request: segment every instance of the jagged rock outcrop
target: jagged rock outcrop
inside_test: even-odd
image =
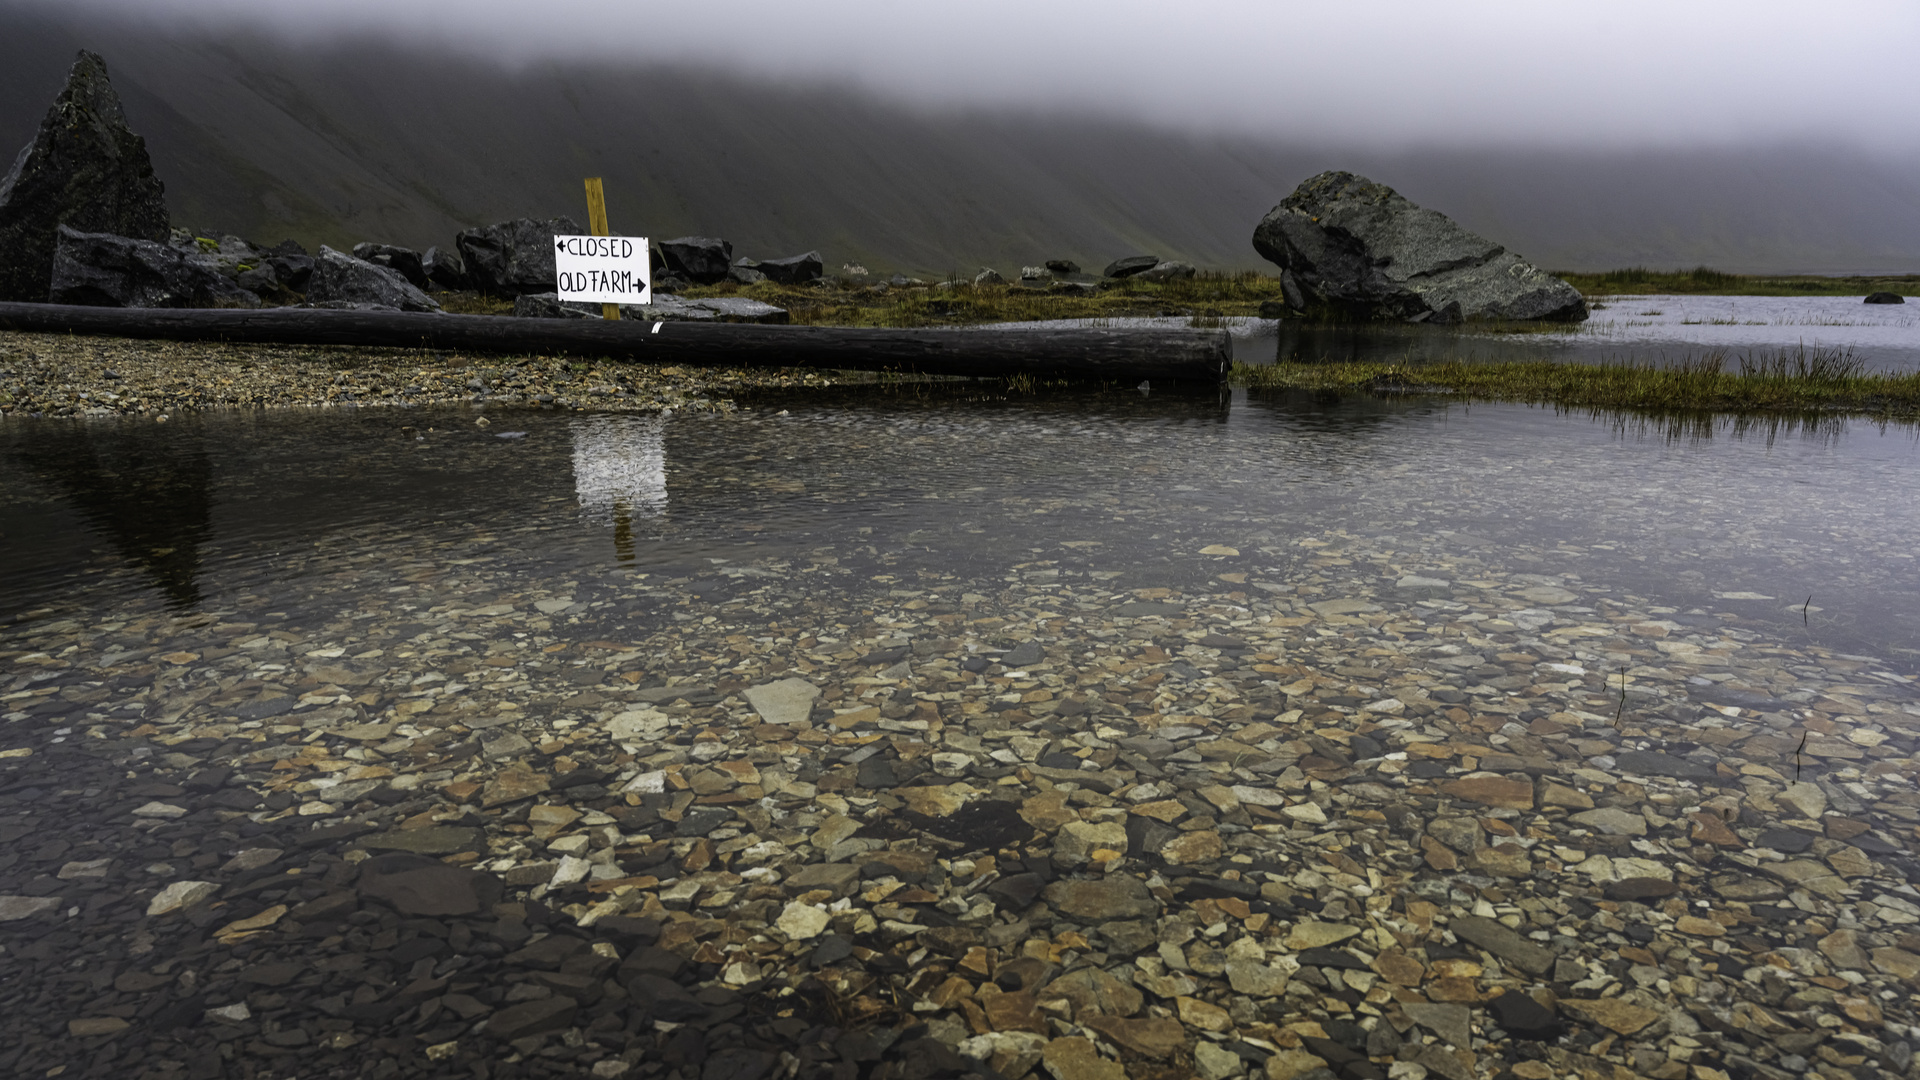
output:
[[[1296,307],[1323,305],[1342,318],[1448,322],[1477,319],[1580,321],[1588,317],[1585,301],[1575,289],[1492,241],[1464,229],[1442,213],[1417,206],[1388,187],[1351,173],[1332,171],[1308,179],[1261,220],[1252,239],[1258,253],[1282,268],[1282,290]]]
[[[236,284],[213,258],[184,251],[167,244],[103,233],[85,233],[64,225],[56,227],[58,241],[49,270],[47,287],[33,301],[94,306],[141,308],[178,307],[260,307],[260,297]]]
[[[585,235],[585,230],[570,217],[562,216],[542,221],[523,218],[463,231],[456,236],[456,244],[468,278],[473,287],[493,294],[510,297],[522,294],[556,291],[554,237],[558,235]]]
[[[732,263],[732,245],[724,239],[708,237],[689,236],[659,242],[659,250],[668,272],[699,284],[712,284],[727,279]]]
[[[403,247],[367,242],[363,242],[355,245],[352,251],[353,257],[397,272],[415,287],[424,291],[430,284],[420,253]]]
[[[0,300],[38,302],[46,301],[62,224],[85,233],[107,234],[141,241],[164,242],[169,236],[169,221],[162,182],[155,176],[143,139],[131,131],[101,56],[82,50],[71,70],[65,87],[42,122],[34,140],[22,149],[0,186]]]
[[[824,262],[819,252],[815,250],[799,255],[778,259],[760,261],[754,264],[754,268],[776,283],[788,285],[801,285],[821,280],[824,276]]]
[[[307,291],[308,301],[315,304],[373,305],[407,311],[440,311],[440,305],[411,283],[396,270],[359,259],[323,245],[315,259]]]

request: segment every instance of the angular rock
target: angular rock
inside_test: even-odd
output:
[[[429,287],[430,282],[425,270],[422,256],[417,251],[392,245],[363,242],[353,246],[352,257],[397,272],[410,284],[423,291]]]
[[[57,909],[63,901],[58,897],[36,897],[13,895],[0,895],[0,922],[18,921]]]
[[[726,279],[733,260],[731,243],[723,239],[708,237],[689,236],[659,242],[658,247],[666,268],[671,273],[700,284],[712,284]]]
[[[386,902],[404,915],[434,916],[469,915],[486,909],[497,901],[502,891],[501,882],[490,875],[445,864],[429,858],[411,854],[389,854],[368,859],[362,865],[357,887],[362,895]]]
[[[1159,903],[1141,880],[1127,876],[1117,876],[1099,881],[1066,880],[1053,883],[1044,890],[1044,896],[1051,906],[1081,921],[1097,921],[1155,917],[1159,911]]]
[[[556,291],[555,235],[584,235],[585,231],[570,217],[562,216],[542,221],[523,218],[463,231],[456,236],[456,246],[472,287],[500,296]]]
[[[1819,820],[1826,811],[1828,803],[1827,797],[1817,784],[1802,781],[1788,785],[1785,790],[1774,796],[1774,801],[1803,819]]]
[[[1475,776],[1451,781],[1441,786],[1442,792],[1453,798],[1485,805],[1513,809],[1533,809],[1534,785],[1530,780],[1509,779],[1495,776]]]
[[[763,260],[755,263],[753,268],[770,280],[783,285],[802,285],[821,280],[824,276],[824,263],[818,251],[810,251],[803,254],[779,259]]]
[[[496,1039],[507,1042],[569,1027],[578,1009],[577,999],[556,995],[551,997],[524,1002],[506,1007],[493,1014],[486,1022],[486,1033]]]
[[[385,833],[364,837],[359,841],[360,846],[374,851],[395,851],[429,855],[445,855],[465,851],[480,851],[485,849],[484,835],[480,829],[449,826],[432,826],[425,828],[395,830]]]
[[[1127,1080],[1127,1070],[1118,1062],[1103,1058],[1089,1039],[1077,1036],[1051,1040],[1042,1052],[1042,1061],[1054,1080]]]
[[[1143,273],[1159,265],[1162,261],[1157,256],[1141,255],[1120,258],[1107,265],[1101,275],[1108,278],[1124,278]]]
[[[156,243],[167,240],[170,226],[162,182],[155,176],[143,139],[131,131],[101,56],[82,50],[70,70],[67,83],[44,118],[33,141],[21,150],[0,186],[0,301],[47,302],[61,225],[83,233],[106,234]]]
[[[1065,823],[1053,839],[1053,862],[1063,868],[1075,868],[1086,865],[1098,849],[1125,852],[1128,846],[1128,839],[1125,827],[1117,823],[1097,823],[1076,820]]]
[[[808,720],[813,704],[821,694],[820,688],[803,678],[793,677],[748,688],[744,693],[749,704],[768,724],[795,725],[803,724]]]
[[[1466,1005],[1408,1002],[1401,1006],[1404,1012],[1417,1023],[1438,1035],[1456,1048],[1471,1050],[1470,1011]]]
[[[1608,836],[1646,836],[1648,827],[1647,821],[1640,815],[1615,807],[1605,807],[1572,815],[1571,821]]]
[[[1655,1010],[1619,998],[1563,999],[1560,1006],[1579,1019],[1604,1027],[1621,1035],[1632,1035],[1659,1019],[1661,1014]]]
[[[1110,1016],[1092,1016],[1078,1022],[1108,1038],[1121,1047],[1146,1056],[1164,1060],[1174,1055],[1186,1045],[1187,1038],[1186,1031],[1180,1023],[1172,1019],[1156,1017],[1133,1019]]]
[[[421,258],[421,269],[429,284],[444,290],[459,290],[468,288],[471,283],[463,263],[457,253],[431,245]]]
[[[171,883],[159,892],[150,902],[146,914],[151,917],[189,908],[206,900],[219,891],[220,886],[214,882],[184,880]]]
[[[259,297],[231,281],[212,259],[151,241],[101,233],[81,232],[61,224],[47,281],[35,301],[93,306],[139,308],[222,307],[260,307]]]
[[[1561,1025],[1553,1011],[1541,1005],[1527,994],[1514,990],[1510,990],[1489,1001],[1487,1007],[1500,1027],[1511,1035],[1522,1039],[1545,1040],[1558,1036]]]
[[[1515,931],[1493,920],[1475,916],[1459,916],[1452,921],[1451,928],[1457,937],[1476,945],[1504,961],[1513,964],[1530,973],[1541,974],[1551,969],[1554,957],[1549,950],[1523,937]]]
[[[1621,771],[1641,775],[1700,781],[1711,781],[1718,775],[1710,765],[1658,751],[1628,751],[1617,755],[1616,762]]]
[[[323,245],[315,261],[307,292],[308,302],[376,305],[397,310],[423,312],[441,310],[440,305],[411,283],[397,270],[356,258]]]
[[[1417,206],[1389,188],[1348,172],[1329,171],[1304,181],[1260,222],[1253,235],[1254,248],[1292,277],[1308,302],[1324,304],[1346,318],[1455,321],[1475,319],[1582,321],[1588,316],[1585,300],[1569,284],[1541,271],[1499,245],[1466,230],[1441,213]]]
[[[1165,260],[1157,263],[1153,266],[1132,276],[1138,280],[1159,283],[1178,280],[1190,280],[1195,276],[1196,270],[1191,264],[1176,260]]]

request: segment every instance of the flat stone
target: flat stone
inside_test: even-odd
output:
[[[1317,803],[1307,801],[1282,807],[1281,813],[1290,819],[1305,824],[1321,825],[1329,822],[1325,812]]]
[[[1124,1017],[1138,1012],[1144,1006],[1144,996],[1140,990],[1097,967],[1089,967],[1067,974],[1048,983],[1037,995],[1040,1001],[1064,1000],[1072,1004],[1076,1021],[1083,1023],[1093,1015]]]
[[[213,882],[183,880],[171,883],[158,893],[149,904],[146,912],[149,917],[161,915],[191,907],[209,898],[219,891],[220,886]]]
[[[1637,750],[1623,752],[1616,756],[1617,767],[1624,773],[1697,781],[1713,781],[1718,775],[1711,766],[1699,762],[1658,751],[1644,751]]]
[[[1755,846],[1770,849],[1786,854],[1799,854],[1809,850],[1817,837],[1806,833],[1790,829],[1776,829],[1762,832],[1755,841]]]
[[[1859,943],[1853,930],[1840,929],[1817,941],[1817,947],[1835,966],[1852,970],[1868,970],[1870,966],[1869,956]]]
[[[58,897],[34,897],[14,895],[0,895],[0,922],[19,921],[39,914],[57,909],[63,901]]]
[[[127,1020],[117,1017],[91,1017],[69,1020],[67,1027],[70,1035],[77,1037],[93,1037],[115,1034],[125,1030],[131,1026]]]
[[[362,895],[384,901],[404,915],[433,916],[468,915],[481,911],[496,901],[501,892],[502,883],[489,875],[448,865],[416,854],[387,854],[368,859],[362,865],[357,887]]]
[[[1528,940],[1513,930],[1493,920],[1475,916],[1459,916],[1452,921],[1451,928],[1456,936],[1478,946],[1504,961],[1515,965],[1528,972],[1538,975],[1551,969],[1555,956],[1545,948]]]
[[[1560,1024],[1553,1011],[1541,1005],[1529,995],[1516,990],[1509,990],[1486,1004],[1496,1023],[1510,1035],[1522,1039],[1547,1039],[1557,1035]]]
[[[1053,844],[1053,861],[1061,867],[1072,868],[1086,865],[1097,851],[1104,850],[1124,852],[1128,849],[1128,839],[1125,827],[1121,824],[1108,822],[1098,823],[1076,820],[1063,825],[1055,836]]]
[[[1090,1040],[1079,1036],[1051,1040],[1042,1052],[1042,1062],[1054,1080],[1127,1080],[1126,1069],[1118,1062],[1103,1058]]]
[[[1681,891],[1678,884],[1669,880],[1647,877],[1630,877],[1606,884],[1604,890],[1608,899],[1619,901],[1639,901],[1662,898],[1674,895]]]
[[[1078,1022],[1104,1036],[1123,1048],[1148,1057],[1164,1060],[1173,1056],[1186,1046],[1187,1034],[1183,1026],[1175,1020],[1157,1017],[1131,1019],[1109,1016],[1092,1016]]]
[[[1871,957],[1875,966],[1881,970],[1902,979],[1913,979],[1920,978],[1920,955],[1896,947],[1883,947],[1872,950]]]
[[[1662,1015],[1659,1011],[1616,998],[1564,999],[1560,1002],[1561,1007],[1579,1019],[1604,1027],[1620,1035],[1631,1035],[1650,1025]]]
[[[803,678],[793,677],[748,688],[744,693],[749,704],[767,724],[800,725],[807,723],[814,703],[821,695],[821,689]]]
[[[1225,972],[1233,992],[1256,997],[1278,997],[1284,994],[1293,973],[1287,968],[1255,960],[1228,960],[1225,966]]]
[[[1517,780],[1491,776],[1460,778],[1441,785],[1442,792],[1450,797],[1483,805],[1513,809],[1532,809],[1534,805],[1534,784],[1529,780]]]
[[[1211,1042],[1201,1041],[1195,1044],[1193,1052],[1196,1070],[1201,1080],[1225,1080],[1240,1073],[1242,1069],[1241,1057],[1231,1050]]]
[[[1304,920],[1296,923],[1283,941],[1285,947],[1294,951],[1326,947],[1350,939],[1360,933],[1360,928],[1346,925]]]
[[[1817,821],[1825,814],[1828,804],[1827,796],[1816,784],[1804,781],[1791,784],[1773,797],[1776,803],[1790,810],[1798,817]]]
[[[524,1002],[506,1007],[493,1014],[486,1022],[486,1033],[504,1043],[529,1036],[562,1029],[570,1026],[578,1008],[578,1002],[570,997],[556,995],[551,997]]]
[[[1597,832],[1611,836],[1646,836],[1648,829],[1647,822],[1643,816],[1615,807],[1608,807],[1583,812],[1572,815],[1571,820]]]
[[[1541,808],[1554,807],[1573,809],[1591,809],[1594,805],[1592,798],[1587,794],[1559,782],[1551,780],[1543,780],[1540,785],[1537,798]]]
[[[550,783],[548,778],[521,765],[513,765],[501,770],[482,789],[482,807],[489,808],[531,798],[549,791]]]
[[[1518,591],[1518,595],[1531,603],[1545,605],[1559,605],[1571,603],[1578,599],[1577,594],[1565,589],[1551,586],[1535,586]]]
[[[776,921],[775,926],[791,940],[809,940],[824,932],[831,923],[831,914],[823,907],[794,901],[787,904]]]
[[[1230,1030],[1234,1025],[1229,1012],[1218,1006],[1191,996],[1181,996],[1175,999],[1176,1010],[1182,1023],[1204,1031],[1221,1032]]]
[[[1453,1046],[1460,1049],[1471,1049],[1470,1010],[1465,1004],[1440,1004],[1409,1002],[1401,1005],[1402,1010],[1417,1023],[1440,1036]]]
[[[1268,1080],[1296,1080],[1329,1066],[1326,1060],[1305,1050],[1283,1049],[1268,1058],[1265,1064],[1265,1073]]]
[[[1225,852],[1224,844],[1218,832],[1211,830],[1197,830],[1183,833],[1160,847],[1160,856],[1168,862],[1178,865],[1193,865],[1211,862],[1223,856]],[[1122,842],[1116,850],[1125,851],[1124,829],[1121,829]]]
[[[1142,881],[1128,876],[1118,876],[1101,880],[1059,880],[1046,887],[1043,895],[1052,907],[1078,920],[1092,922],[1156,917],[1159,912],[1159,903]]]
[[[857,867],[847,863],[815,863],[803,867],[786,878],[783,884],[788,891],[796,894],[819,890],[827,891],[837,899],[848,895],[860,879]]]

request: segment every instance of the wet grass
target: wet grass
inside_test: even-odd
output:
[[[1594,273],[1554,271],[1587,297],[1664,294],[1785,296],[1860,296],[1877,290],[1920,296],[1920,274],[1886,276],[1744,275],[1729,273],[1705,266],[1667,271],[1630,267]]]
[[[1848,413],[1901,418],[1920,416],[1920,374],[1870,373],[1850,351],[1801,348],[1742,354],[1715,352],[1670,363],[1625,362],[1609,364],[1450,361],[1430,364],[1285,362],[1264,366],[1235,363],[1231,377],[1236,386],[1346,392],[1445,393],[1471,400],[1528,402],[1578,408],[1784,414]]]

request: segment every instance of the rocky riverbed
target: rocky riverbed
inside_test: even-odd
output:
[[[1920,953],[1914,699],[1907,679],[1873,660],[1759,634],[1732,611],[1668,609],[1634,594],[1459,554],[1416,556],[1380,538],[1332,534],[1260,548],[1226,533],[1182,541],[1187,585],[1120,589],[1097,540],[1061,543],[993,577],[864,566],[836,548],[661,574],[533,579],[481,556],[287,569],[303,586],[178,616],[143,600],[83,619],[28,612],[0,641],[0,1073],[150,1077],[598,1076],[735,1078],[980,1076],[1566,1080],[1864,1078],[1909,1073]]]
[[[699,369],[578,360],[547,356],[474,356],[413,350],[154,341],[0,332],[0,416],[167,416],[185,409],[415,407],[461,403],[646,412],[725,409],[740,390],[829,385],[832,380],[818,373]]]

